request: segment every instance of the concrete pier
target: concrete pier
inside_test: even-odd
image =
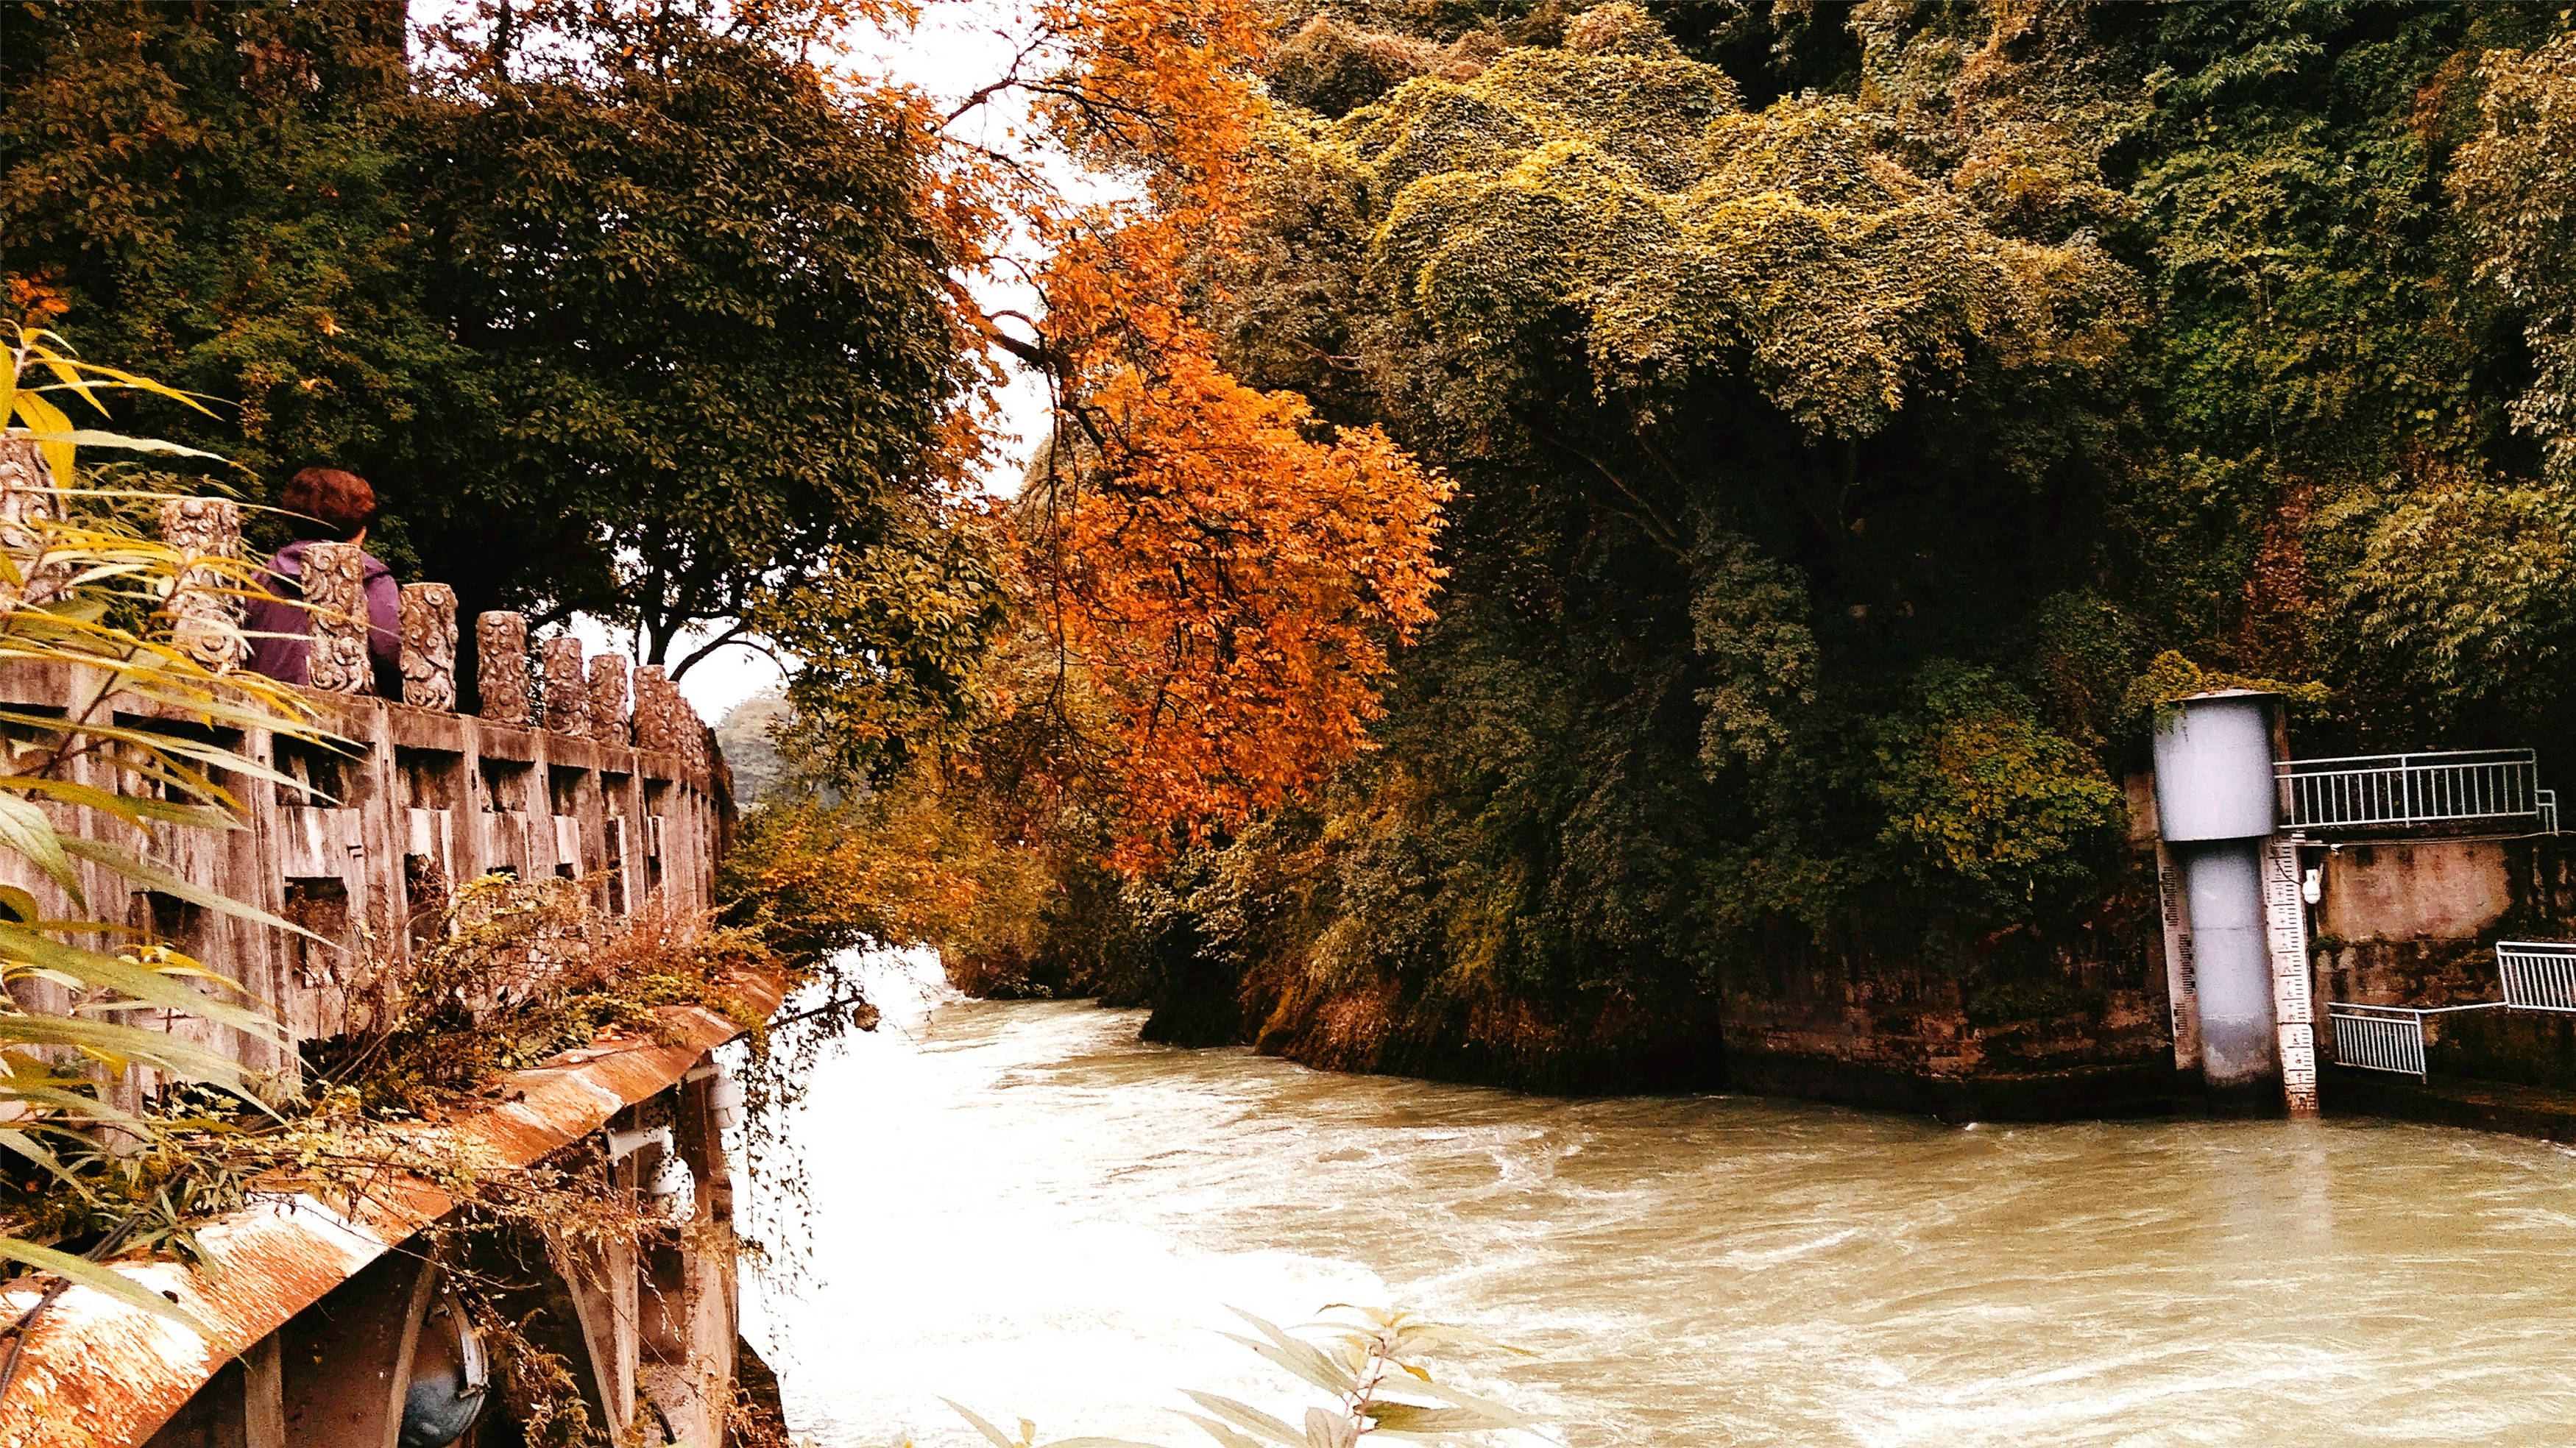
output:
[[[2282,1079],[2274,1014],[2272,971],[2261,877],[2262,840],[2233,840],[2185,845],[2180,848],[2193,937],[2198,1020],[2204,1079],[2213,1107],[2246,1111],[2271,1110],[2280,1099]]]
[[[2272,695],[2247,690],[2223,690],[2175,701],[2160,715],[2154,735],[2155,795],[2161,841],[2179,876],[2166,907],[2166,942],[2179,1069],[2198,1064],[2211,1107],[2225,1112],[2317,1112],[2312,1021],[2306,975],[2305,924],[2295,885],[2296,854],[2287,857],[2293,883],[2286,899],[2267,887],[2267,870],[2286,846],[2275,838],[2281,811],[2276,765],[2281,753]]]

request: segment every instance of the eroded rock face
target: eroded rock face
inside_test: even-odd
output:
[[[164,502],[159,515],[162,540],[186,559],[165,610],[173,617],[173,645],[194,661],[216,672],[228,672],[243,665],[250,647],[241,627],[240,577],[223,565],[241,557],[239,504],[226,499],[184,498]]]
[[[455,662],[457,643],[457,599],[451,587],[437,582],[405,585],[400,592],[401,667],[404,701],[414,706],[448,712],[456,707]]]
[[[493,612],[480,613],[477,620],[477,644],[479,715],[486,719],[517,725],[528,725],[531,715],[527,676],[527,643],[525,618],[516,612]]]
[[[303,581],[311,646],[308,680],[311,687],[325,691],[357,694],[370,692],[373,672],[368,650],[368,610],[364,587],[365,554],[358,545],[346,543],[313,543],[303,551]]]
[[[541,651],[544,725],[550,732],[586,737],[590,731],[590,714],[583,670],[583,649],[579,640],[566,634],[544,640]]]
[[[588,692],[591,735],[598,742],[623,746],[631,740],[628,661],[624,655],[610,652],[592,658],[589,665]]]

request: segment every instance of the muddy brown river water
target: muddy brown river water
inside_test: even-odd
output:
[[[827,1061],[794,1128],[812,1171],[812,1252],[802,1282],[758,1285],[746,1329],[781,1371],[797,1433],[823,1445],[981,1443],[939,1400],[1038,1422],[1040,1439],[1105,1433],[1176,1445],[1208,1441],[1169,1412],[1193,1386],[1288,1408],[1293,1386],[1220,1336],[1231,1306],[1296,1321],[1335,1301],[1399,1305],[1479,1327],[1538,1356],[1464,1360],[1465,1380],[1547,1420],[1547,1438],[1571,1445],[2193,1445],[2576,1444],[2576,1155],[2544,1143],[2399,1124],[2180,1122],[1951,1127],[1920,1119],[1749,1097],[1570,1099],[1316,1072],[1238,1051],[1179,1051],[1136,1043],[1139,1015],[1076,1003],[965,1003],[891,964],[876,993],[888,1023]],[[797,1230],[771,1206],[770,1235]]]

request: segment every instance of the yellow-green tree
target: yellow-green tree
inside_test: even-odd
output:
[[[291,692],[262,679],[218,670],[172,640],[172,597],[184,587],[252,587],[249,564],[191,557],[117,522],[114,492],[86,487],[78,456],[84,447],[166,454],[188,450],[87,424],[80,412],[107,420],[106,397],[143,393],[194,406],[194,399],[131,373],[81,359],[54,334],[8,322],[0,330],[8,356],[0,407],[7,445],[42,457],[42,476],[18,478],[20,515],[0,537],[0,669],[45,667],[67,676],[76,692],[65,714],[0,705],[10,744],[0,776],[0,848],[86,913],[77,861],[98,867],[137,886],[284,930],[295,927],[182,877],[155,859],[155,844],[174,831],[248,827],[233,781],[286,781],[241,752],[182,733],[139,730],[119,720],[137,706],[212,729],[260,729],[312,740],[320,736]],[[283,1035],[263,1003],[245,997],[218,967],[133,935],[119,919],[50,916],[27,888],[0,884],[0,1146],[75,1196],[90,1188],[60,1160],[67,1144],[95,1149],[104,1137],[151,1138],[160,1126],[111,1102],[102,1085],[138,1067],[172,1082],[209,1083],[256,1102],[259,1089],[235,1059],[171,1032],[134,1023],[138,1013],[188,1015],[272,1041]],[[16,1236],[0,1236],[0,1256],[100,1289],[137,1306],[186,1319],[171,1303],[92,1260],[121,1244],[111,1230],[88,1258]],[[126,827],[116,839],[66,826],[75,808]]]

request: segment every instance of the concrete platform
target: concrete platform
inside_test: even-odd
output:
[[[2323,1105],[2327,1115],[2370,1115],[2499,1132],[2565,1143],[2576,1143],[2576,1092],[2537,1086],[2436,1075],[2421,1083],[2410,1077],[2329,1066],[2320,1072]]]

